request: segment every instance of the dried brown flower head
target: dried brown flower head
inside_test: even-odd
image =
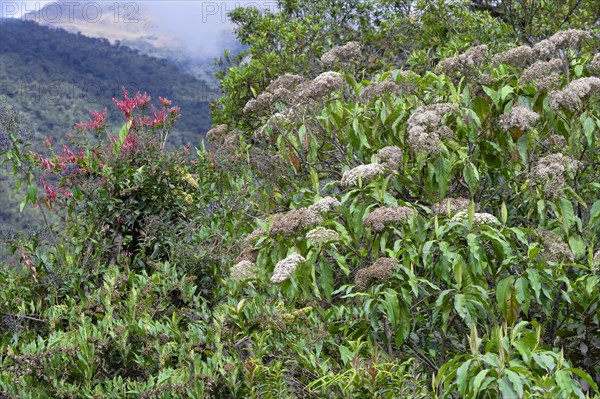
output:
[[[276,214],[273,218],[269,233],[272,236],[280,235],[287,236],[299,235],[304,228],[317,224],[322,223],[323,221],[322,217],[318,215],[316,211],[308,208],[302,208],[293,210],[283,213]]]
[[[535,229],[534,231],[541,237],[544,248],[541,252],[541,256],[544,260],[557,263],[566,262],[574,263],[574,256],[569,247],[562,239],[559,235],[551,231],[542,229]]]
[[[450,216],[455,213],[461,211],[467,211],[471,201],[466,198],[458,197],[460,198],[447,198],[436,204],[432,205],[432,210],[435,215],[439,215]],[[475,203],[475,211],[479,211],[479,205]]]
[[[370,212],[364,219],[363,224],[365,227],[369,227],[378,232],[383,230],[386,225],[392,223],[398,223],[415,214],[414,211],[410,208],[402,206],[383,206],[385,207],[380,207]]]
[[[594,94],[600,94],[600,78],[596,77],[584,77],[572,81],[561,90],[551,92],[548,96],[548,98],[550,105],[555,111],[562,107],[572,110],[582,105],[582,99]]]
[[[534,56],[534,52],[532,48],[528,46],[519,46],[493,56],[491,62],[494,65],[502,64],[509,65],[515,67],[521,67],[527,64],[532,60]]]
[[[319,213],[324,213],[332,211],[337,207],[341,205],[340,201],[333,197],[328,196],[319,200],[312,205],[308,207],[309,209]]]
[[[556,153],[540,158],[533,167],[530,174],[532,179],[539,179],[545,183],[544,187],[546,195],[550,198],[556,198],[561,194],[563,189],[566,185],[567,172],[570,171],[575,172],[580,166],[580,162],[568,156],[566,156],[560,153]]]
[[[488,48],[487,45],[480,45],[471,48],[464,53],[460,55],[442,60],[437,67],[447,74],[460,73],[464,75],[470,75],[476,72],[475,67],[483,61],[488,52]]]
[[[395,95],[400,92],[401,88],[396,82],[390,79],[385,79],[387,80],[381,82],[373,83],[363,88],[361,94],[361,98],[368,101],[386,95],[391,94]]]
[[[228,129],[228,125],[224,124],[221,124],[216,126],[209,130],[206,134],[206,138],[211,144],[216,145],[224,144],[223,143],[229,131]]]
[[[353,42],[349,42],[344,45],[335,47],[326,53],[322,55],[321,60],[322,64],[327,67],[331,67],[337,65],[344,65],[356,63],[361,55],[362,47],[359,43]]]
[[[534,82],[539,89],[547,90],[557,84],[561,76],[557,73],[563,66],[563,60],[556,58],[549,61],[538,61],[536,62],[524,71],[519,80],[520,84],[531,82]]]
[[[518,106],[513,106],[509,114],[501,115],[499,119],[500,123],[505,131],[509,131],[512,129],[517,129],[521,131],[527,131],[531,130],[532,126],[539,120],[540,116],[536,113],[523,106],[517,105]]]
[[[445,114],[449,112],[459,110],[456,105],[448,103],[436,103],[417,108],[413,114],[408,118],[408,134],[407,143],[412,147],[415,152],[423,151],[433,155],[440,151],[440,146],[442,138],[449,138],[453,136],[453,131],[446,126],[442,126],[442,120]]]
[[[234,281],[243,281],[249,279],[255,279],[258,273],[258,270],[256,266],[252,261],[247,260],[243,260],[234,265],[230,270],[230,279]]]
[[[380,258],[369,267],[361,269],[356,273],[354,281],[355,285],[358,290],[364,290],[370,286],[374,281],[380,282],[390,278],[393,274],[395,268],[398,263],[397,259],[383,257]]]
[[[403,163],[403,151],[400,147],[394,146],[387,146],[380,149],[377,153],[377,157],[380,163],[386,167],[393,170],[397,170]]]

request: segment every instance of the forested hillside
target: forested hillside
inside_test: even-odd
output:
[[[199,145],[201,137],[210,127],[209,102],[215,98],[214,90],[207,87],[205,83],[185,73],[166,61],[144,55],[127,47],[111,45],[108,40],[88,37],[42,26],[30,21],[6,19],[0,23],[1,46],[0,51],[0,81],[3,99],[29,117],[38,133],[38,143],[42,143],[45,137],[53,137],[56,141],[63,142],[67,132],[72,131],[75,123],[89,119],[91,110],[109,109],[107,120],[114,124],[120,116],[113,110],[112,98],[121,96],[123,87],[130,91],[141,91],[155,97],[159,95],[173,99],[182,109],[182,116],[170,139],[170,144],[179,146],[188,143]]]
[[[230,65],[218,74],[223,94],[213,109],[215,124],[206,136],[210,147],[168,149],[164,144],[180,116],[176,101],[132,91],[118,95],[112,108],[122,115],[120,123],[109,123],[101,112],[85,120],[67,146],[51,146],[48,155],[30,149],[17,121],[0,132],[1,163],[14,167],[26,189],[25,202],[48,220],[45,230],[33,237],[4,237],[16,253],[16,262],[0,267],[0,398],[73,397],[98,398],[600,398],[600,18],[596,1],[415,1],[352,0],[284,1],[273,15],[250,8],[231,12],[239,39],[249,50],[223,62]],[[41,169],[42,177],[34,180],[28,172]],[[154,104],[157,117],[145,117]]]
[[[122,87],[134,92],[140,90],[152,96],[160,95],[171,98],[180,106],[182,115],[168,140],[170,146],[178,147],[189,143],[198,146],[211,125],[210,102],[216,98],[215,90],[202,81],[182,72],[171,63],[144,55],[127,47],[110,45],[107,40],[91,38],[41,26],[32,21],[6,20],[0,21],[0,101],[21,113],[20,128],[27,130],[27,140],[36,151],[47,152],[45,143],[48,138],[57,146],[66,142],[67,134],[74,132],[74,125],[78,122],[91,120],[90,111],[107,109],[106,121],[116,124],[120,117],[111,99],[122,95]],[[0,218],[4,230],[24,231],[39,228],[42,222],[30,209],[20,214],[19,207],[24,193],[13,191],[14,181],[4,166],[0,172],[0,184],[4,206],[0,210]],[[3,119],[4,128],[9,123],[6,115]]]

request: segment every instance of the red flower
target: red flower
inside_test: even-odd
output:
[[[57,195],[56,191],[52,185],[48,184],[45,180],[43,176],[40,176],[40,180],[45,191],[46,195],[47,205],[50,210],[54,209],[53,208],[53,202],[57,199]]]
[[[112,100],[117,106],[120,111],[124,112],[127,120],[131,120],[133,110],[137,108],[145,108],[149,103],[151,98],[145,92],[142,96],[139,91],[135,94],[134,98],[130,98],[128,93],[123,86],[123,90],[124,100],[120,101],[114,98]]]
[[[92,121],[89,122],[85,124],[85,127],[89,129],[98,129],[104,126],[106,117],[107,110],[105,107],[102,113],[100,113],[96,111],[91,111],[91,114],[93,118]]]
[[[40,155],[38,155],[38,159],[44,169],[48,170],[52,170],[56,165],[52,162],[44,158]]]
[[[159,100],[163,106],[163,107],[167,107],[171,105],[172,101],[165,98],[158,96]]]

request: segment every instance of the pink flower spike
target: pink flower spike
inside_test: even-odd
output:
[[[172,103],[172,101],[165,98],[158,96],[159,100],[163,106],[163,107],[167,107],[171,105]]]
[[[52,170],[55,166],[55,164],[39,155],[38,154],[38,159],[44,169],[48,170]]]
[[[108,111],[105,107],[102,113],[100,113],[96,111],[91,111],[91,114],[93,118],[92,121],[88,122],[85,126],[86,128],[91,129],[98,129],[104,126],[107,112]]]

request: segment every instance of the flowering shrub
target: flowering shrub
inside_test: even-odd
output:
[[[150,106],[150,98],[139,93],[114,102],[126,118],[122,131],[114,136],[104,122],[105,113],[93,113],[91,121],[77,126],[81,136],[89,129],[102,138],[97,145],[76,149],[65,146],[51,155],[9,153],[44,169],[43,194],[31,187],[27,200],[43,209],[61,213],[64,223],[47,251],[33,243],[21,244],[22,271],[0,271],[0,303],[5,303],[0,340],[0,393],[15,396],[23,386],[31,396],[215,397],[383,397],[447,398],[462,397],[592,397],[600,393],[598,302],[600,214],[599,154],[600,98],[595,86],[594,40],[586,31],[566,30],[536,44],[498,53],[483,44],[419,67],[420,73],[386,67],[371,76],[354,58],[363,47],[354,42],[330,49],[322,58],[321,69],[305,76],[288,72],[263,84],[264,90],[236,108],[237,125],[219,124],[206,134],[212,148],[196,150],[197,159],[188,159],[187,148],[170,152],[164,143],[178,112],[163,98],[160,112]]]

